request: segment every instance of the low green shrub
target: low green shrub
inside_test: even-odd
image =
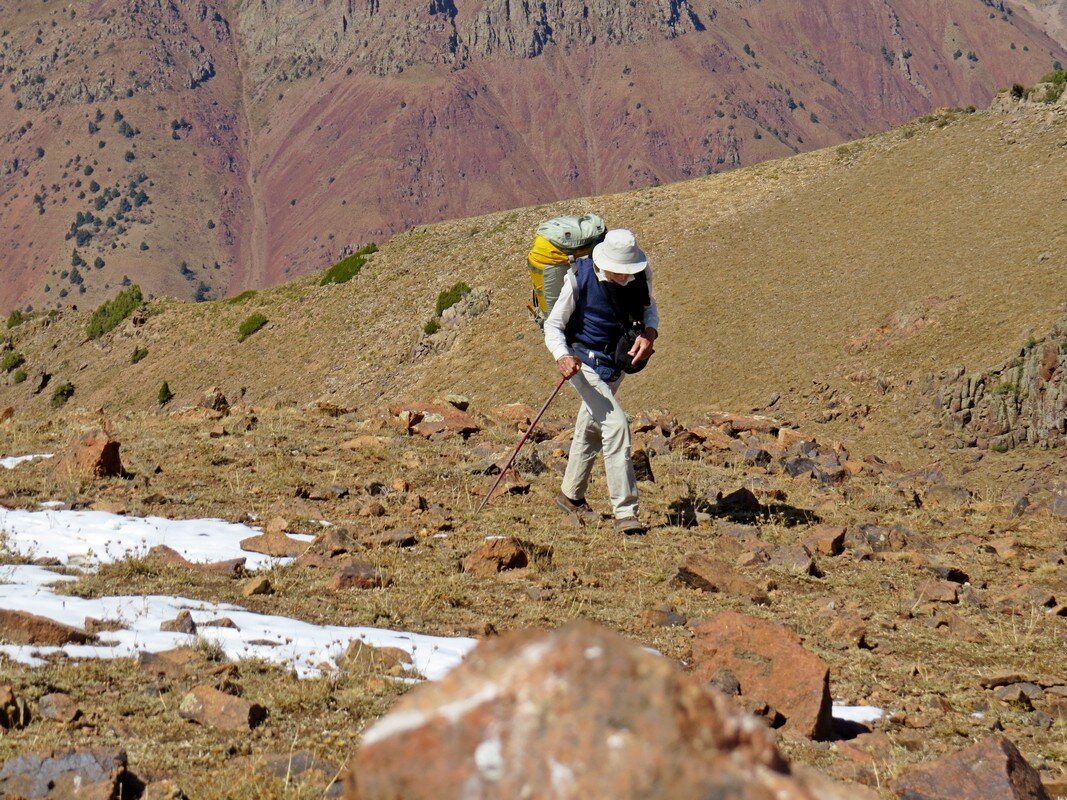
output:
[[[13,376],[13,380],[14,384],[19,384],[23,382],[27,379],[27,374],[25,370],[20,367],[14,372]]]
[[[143,303],[143,298],[140,288],[135,284],[121,292],[113,299],[102,304],[94,313],[87,326],[87,336],[91,339],[98,339],[115,328]]]
[[[68,381],[56,387],[51,397],[50,404],[53,409],[57,409],[65,405],[75,392],[75,388],[73,384]]]
[[[439,331],[441,326],[437,318],[431,318],[426,324],[423,331],[425,335],[432,335]]]
[[[248,289],[226,300],[227,303],[231,305],[235,305],[243,303],[255,297],[257,293],[256,290]]]
[[[329,268],[320,280],[319,285],[324,286],[330,284],[343,284],[355,277],[366,263],[366,259],[361,255],[353,254]]]
[[[16,309],[10,313],[7,319],[6,327],[10,329],[14,328],[26,321],[28,317],[20,310]]]
[[[169,386],[167,381],[164,381],[160,387],[157,396],[157,404],[161,407],[166,405],[173,399],[174,395]]]
[[[130,360],[131,364],[137,364],[147,356],[149,352],[148,348],[137,346],[133,352]]]
[[[0,370],[6,373],[11,372],[25,363],[25,359],[22,354],[12,350],[6,352],[0,362]]]
[[[436,317],[440,317],[444,311],[460,302],[465,296],[471,292],[471,287],[463,281],[456,283],[448,289],[441,292],[438,297],[435,308]]]
[[[257,332],[267,324],[268,320],[263,314],[257,312],[251,315],[240,324],[238,341],[242,342]]]
[[[378,251],[377,245],[372,242],[327,269],[320,280],[319,285],[324,286],[330,284],[340,284],[345,283],[355,277],[367,262],[367,256]]]

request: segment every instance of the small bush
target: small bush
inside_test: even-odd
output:
[[[227,303],[231,305],[235,305],[243,303],[251,299],[256,296],[257,291],[249,289],[251,290],[246,290],[235,296],[227,299]]]
[[[137,364],[147,356],[149,352],[148,348],[137,346],[133,352],[130,360],[131,364]]]
[[[440,330],[440,324],[436,317],[428,321],[424,327],[424,334],[429,336],[434,334]]]
[[[7,319],[6,328],[11,329],[17,327],[27,320],[27,316],[20,310],[16,309],[10,313]]]
[[[161,407],[166,405],[173,399],[174,395],[166,381],[164,381],[160,387],[157,396],[158,405]]]
[[[13,381],[15,384],[19,384],[23,382],[27,379],[27,374],[25,370],[20,367],[14,372],[13,377]]]
[[[242,342],[257,332],[267,324],[268,320],[263,314],[257,312],[251,315],[240,324],[238,341]]]
[[[139,286],[132,285],[111,300],[104,303],[95,311],[87,327],[87,336],[91,339],[98,339],[115,328],[143,303],[143,297]]]
[[[51,397],[50,405],[53,409],[57,409],[66,404],[69,399],[75,394],[75,388],[73,384],[68,381],[56,387]]]
[[[471,292],[471,287],[462,281],[455,284],[447,290],[441,292],[437,299],[435,310],[436,316],[440,317],[444,311],[460,302],[465,296]]]
[[[11,372],[25,363],[25,359],[22,354],[14,351],[7,351],[0,361],[0,369],[5,373]]]
[[[319,283],[320,287],[330,284],[343,284],[355,277],[366,263],[365,257],[357,253],[347,257],[326,270]]]

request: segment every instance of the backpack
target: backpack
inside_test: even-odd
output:
[[[594,246],[602,241],[607,231],[607,227],[603,219],[593,213],[580,216],[562,216],[550,219],[538,226],[531,250],[528,255],[528,265],[533,288],[529,309],[534,319],[542,328],[562,290],[566,276],[571,270],[575,259],[590,255]]]

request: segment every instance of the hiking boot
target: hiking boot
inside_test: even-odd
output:
[[[555,505],[568,514],[576,523],[581,524],[588,521],[592,521],[596,518],[596,514],[588,504],[584,498],[578,501],[572,500],[561,491],[557,496]]]
[[[615,532],[626,535],[643,535],[647,532],[645,527],[635,515],[630,517],[618,518],[614,521]]]

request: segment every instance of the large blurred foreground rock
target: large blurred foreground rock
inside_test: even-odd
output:
[[[903,800],[1049,800],[1049,796],[1043,787],[1038,773],[1024,758],[1012,742],[1003,737],[989,737],[971,746],[914,769],[896,780],[892,787]]]
[[[713,797],[717,800],[832,800],[873,797],[860,787],[840,787],[813,773],[795,774],[774,745],[772,733],[756,719],[736,709],[729,701],[680,671],[675,664],[610,631],[585,621],[551,632],[522,631],[483,644],[441,682],[423,685],[398,702],[394,709],[366,732],[347,779],[348,800],[440,800],[474,797],[484,800],[524,798],[642,800]]]
[[[0,764],[0,797],[43,798],[90,800],[110,800],[115,797],[130,796],[140,788],[138,781],[126,771],[126,753],[121,750],[70,750],[51,751],[16,756]]]

